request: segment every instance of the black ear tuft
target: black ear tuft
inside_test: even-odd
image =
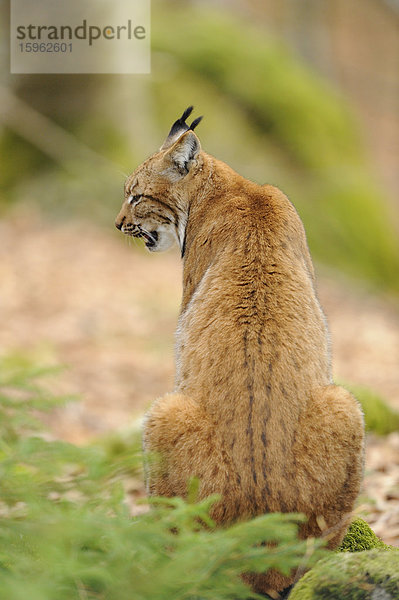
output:
[[[181,117],[174,122],[169,133],[168,138],[171,138],[176,135],[180,133],[182,133],[188,130],[189,128],[185,121],[190,115],[192,112],[194,107],[193,106],[189,106],[183,113]]]
[[[203,117],[196,118],[189,127],[185,121],[190,116],[192,112],[194,107],[191,105],[184,111],[181,117],[174,122],[168,135],[161,149],[164,150],[172,146],[174,142],[178,139],[180,135],[189,130],[193,130],[199,123]]]
[[[191,124],[189,128],[190,130],[194,130],[195,128],[200,122],[203,118],[203,116],[201,116],[194,119],[194,120]]]
[[[191,105],[184,111],[180,119],[180,121],[184,122],[189,117],[192,112],[194,108],[193,105]]]

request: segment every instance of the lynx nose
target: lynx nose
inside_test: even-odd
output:
[[[115,225],[118,230],[122,230],[122,227],[125,220],[125,217],[123,217],[119,222],[116,218]]]

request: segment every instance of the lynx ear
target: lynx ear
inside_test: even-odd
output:
[[[189,130],[181,136],[167,152],[166,157],[172,164],[173,169],[182,177],[188,174],[196,159],[201,150],[201,147],[199,139],[193,131]]]
[[[185,132],[189,130],[194,130],[201,121],[203,117],[202,116],[198,117],[192,122],[190,126],[186,123],[186,119],[190,116],[193,110],[194,106],[189,106],[183,113],[181,117],[174,122],[167,137],[165,141],[160,149],[162,151],[172,147],[179,137]]]

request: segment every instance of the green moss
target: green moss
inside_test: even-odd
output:
[[[367,388],[359,386],[344,384],[355,396],[361,404],[364,413],[365,419],[366,430],[381,435],[385,435],[399,430],[399,412],[390,407],[380,396],[373,391]]]
[[[290,596],[290,600],[365,600],[379,598],[386,600],[393,600],[398,598],[399,586],[399,576],[394,574],[399,573],[399,558],[398,549],[387,545],[379,539],[370,527],[364,520],[357,518],[350,525],[343,541],[339,547],[337,552],[322,560],[298,582]]]
[[[367,523],[362,518],[356,518],[351,524],[341,544],[338,549],[338,552],[357,552],[375,549],[381,549],[388,550],[392,548],[379,539]]]
[[[322,560],[297,583],[290,596],[290,600],[374,600],[378,598],[382,600],[397,600],[399,596],[399,553],[389,550],[375,549],[363,552],[346,552],[336,553],[327,558]]]

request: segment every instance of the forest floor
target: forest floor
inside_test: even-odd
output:
[[[46,419],[54,436],[79,444],[113,431],[139,427],[141,418],[153,399],[172,389],[174,372],[173,359],[174,335],[181,293],[181,264],[176,252],[152,255],[144,250],[140,241],[124,239],[112,226],[106,230],[80,222],[50,223],[31,211],[19,209],[0,222],[0,354],[14,352],[32,355],[43,363],[67,365],[59,378],[58,388],[65,393],[77,394],[82,400],[67,405]],[[365,385],[379,393],[394,407],[399,408],[399,307],[394,301],[371,294],[319,269],[319,295],[330,325],[333,351],[333,369],[338,381]],[[368,435],[364,487],[361,500],[362,515],[385,542],[399,546],[399,431],[384,438]],[[133,482],[132,494],[137,497],[144,493],[141,483]]]

